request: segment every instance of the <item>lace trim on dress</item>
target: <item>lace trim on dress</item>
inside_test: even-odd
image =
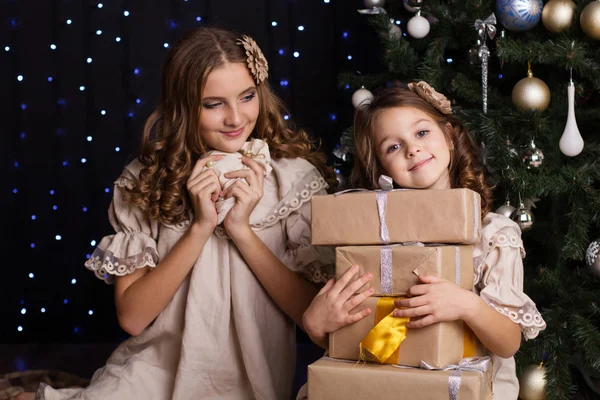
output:
[[[311,282],[318,283],[325,283],[329,280],[334,277],[333,269],[333,265],[321,265],[317,260],[297,272]]]
[[[489,254],[494,248],[499,247],[509,247],[518,248],[520,252],[523,259],[526,255],[523,245],[522,239],[516,234],[512,234],[498,233],[491,238],[484,246],[484,250],[483,254],[480,258],[479,266],[475,269],[474,273],[474,285],[478,284],[481,278],[481,274],[482,268],[483,263]]]
[[[122,174],[119,177],[114,183],[116,186],[121,187],[125,187],[129,189],[131,189],[136,186],[136,179],[129,171],[125,170],[124,170]]]
[[[292,212],[297,210],[305,203],[311,200],[314,194],[328,187],[326,181],[319,175],[309,175],[302,179],[273,209],[273,211],[259,221],[251,223],[252,230],[259,231],[274,225],[279,221],[288,217]],[[225,228],[221,225],[216,227],[215,232],[220,238],[228,238]]]
[[[96,276],[107,284],[114,284],[114,276],[124,276],[132,273],[137,269],[148,267],[156,267],[158,259],[158,255],[155,249],[151,247],[146,247],[143,252],[126,258],[118,258],[109,250],[106,251],[96,248],[88,260],[84,264],[87,269],[94,272]]]
[[[544,329],[545,329],[546,325],[541,315],[537,310],[533,312],[526,311],[522,308],[517,310],[511,307],[505,307],[490,303],[490,306],[500,313],[510,318],[514,322],[520,325],[522,332],[526,339],[532,339],[538,336],[539,332]]]

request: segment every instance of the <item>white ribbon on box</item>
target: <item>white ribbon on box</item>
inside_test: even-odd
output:
[[[393,293],[392,286],[393,281],[392,276],[393,257],[392,255],[393,247],[398,246],[408,246],[431,247],[440,245],[438,244],[428,244],[426,245],[420,242],[408,242],[402,244],[383,246],[380,251],[380,268],[381,294],[386,295],[390,295]],[[456,246],[450,246],[455,248],[455,282],[459,287],[461,284],[461,278],[460,247]]]
[[[393,189],[393,181],[391,177],[382,174],[378,180],[379,185],[382,189],[378,190],[369,190],[361,188],[349,189],[335,193],[335,196],[356,192],[375,192],[376,196],[376,200],[380,225],[380,240],[382,244],[390,244],[390,238],[385,216],[385,212],[387,204],[387,193],[392,192],[410,190],[416,190],[414,189]],[[479,228],[479,215],[474,214],[473,229],[473,238],[472,242],[476,241]],[[473,200],[475,211],[478,207],[478,197],[476,192],[473,192]]]
[[[462,359],[458,364],[454,364],[448,365],[442,368],[435,368],[423,361],[421,361],[420,369],[423,369],[433,371],[452,371],[448,377],[448,400],[459,400],[460,389],[462,382],[462,372],[474,372],[479,374],[482,380],[480,400],[485,400],[485,388],[486,386],[484,381],[486,371],[491,367],[491,359],[488,355],[481,357],[471,357]],[[322,359],[338,362],[358,364],[359,362],[348,360],[336,359],[325,356]],[[389,366],[402,369],[417,369],[417,368],[399,365],[385,364]]]

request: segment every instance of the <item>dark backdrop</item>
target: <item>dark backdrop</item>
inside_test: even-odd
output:
[[[362,6],[362,0],[156,0],[87,1],[51,0],[24,1],[6,0],[0,3],[0,139],[0,204],[2,211],[0,247],[0,343],[12,343],[56,341],[73,342],[122,340],[126,335],[116,321],[111,287],[105,285],[82,265],[96,243],[112,231],[107,219],[107,210],[112,194],[112,184],[127,161],[134,156],[143,124],[158,99],[159,71],[168,46],[186,29],[204,25],[216,25],[254,36],[270,62],[270,82],[287,104],[296,123],[323,141],[324,149],[329,153],[338,142],[341,132],[351,124],[350,89],[338,89],[337,75],[345,71],[375,72],[378,68],[378,41],[373,30],[356,10]]]

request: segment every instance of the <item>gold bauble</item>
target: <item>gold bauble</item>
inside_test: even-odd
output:
[[[580,23],[581,27],[585,34],[591,38],[596,40],[600,40],[600,1],[593,1],[586,6],[583,10],[580,16]]]
[[[524,369],[522,374],[519,378],[520,389],[519,394],[521,400],[546,400],[547,396],[545,388],[545,369],[542,364],[538,365],[530,365]]]
[[[570,0],[550,0],[544,7],[542,13],[542,21],[544,26],[548,31],[556,33],[564,31],[566,29],[571,27],[576,8],[576,4]]]
[[[534,77],[531,71],[528,71],[528,77],[521,80],[515,85],[512,91],[512,101],[517,107],[523,110],[535,110],[544,111],[548,106],[550,102],[550,91],[547,85],[541,80]]]

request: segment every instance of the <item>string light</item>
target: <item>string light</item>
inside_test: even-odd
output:
[[[136,86],[143,83],[140,78],[150,72],[144,63],[134,67],[126,63],[122,64],[124,79],[136,80],[136,84],[129,87],[126,100],[123,104],[124,112],[119,108],[108,108],[108,102],[97,94],[98,84],[95,75],[100,68],[93,68],[91,64],[104,66],[103,54],[94,46],[112,46],[113,51],[118,51],[118,57],[127,57],[130,43],[128,33],[132,27],[115,31],[106,25],[89,25],[112,15],[112,5],[107,4],[106,13],[103,2],[90,5],[87,12],[102,13],[102,17],[82,18],[80,14],[63,15],[56,23],[52,34],[40,41],[41,49],[52,58],[50,62],[40,65],[39,70],[17,69],[9,76],[26,94],[31,89],[26,87],[40,81],[49,83],[45,89],[54,95],[44,106],[58,109],[55,120],[48,126],[48,133],[58,144],[56,148],[49,147],[48,152],[55,152],[55,158],[50,160],[49,168],[59,169],[57,179],[71,179],[74,175],[61,175],[68,173],[80,174],[76,170],[97,169],[102,161],[100,157],[107,150],[119,153],[130,153],[129,148],[105,141],[107,137],[99,135],[113,126],[103,124],[112,123],[115,117],[134,119],[136,114],[145,115],[147,111],[143,106],[150,105],[150,99],[136,92]],[[78,248],[74,241],[82,239],[63,229],[61,225],[54,231],[38,233],[42,223],[52,223],[70,208],[88,222],[89,215],[80,215],[91,210],[99,214],[97,203],[67,203],[62,200],[71,194],[64,190],[66,184],[62,183],[55,190],[42,186],[53,198],[49,199],[42,195],[42,203],[21,217],[27,221],[30,217],[31,226],[37,228],[22,243],[29,253],[43,255],[49,245],[72,250]],[[85,74],[66,77],[60,68],[55,72],[56,65],[60,66],[64,55],[70,52],[68,42],[62,41],[65,34],[79,34],[80,24],[82,30],[89,33],[84,42],[84,51],[76,56],[75,66],[85,67]],[[18,126],[14,134],[28,142],[19,142],[24,145],[33,144],[38,137],[27,123],[28,113],[36,112],[38,104],[23,95],[16,104],[24,113],[22,118],[25,122]],[[303,24],[294,24],[288,27],[283,21],[279,24],[277,17],[266,21],[267,27],[280,35],[282,27],[294,31],[298,38],[307,39],[306,35],[314,33],[314,27],[307,21]],[[300,40],[291,46],[280,45],[270,50],[282,57],[277,59],[289,62],[290,58],[299,59],[302,52],[310,52],[311,48],[304,48]],[[32,318],[32,314],[43,313],[57,313],[50,303],[45,307],[28,301],[26,309],[22,300],[19,308],[12,311],[14,316],[20,311],[22,318]],[[88,121],[84,127],[73,126],[66,121],[69,112],[73,112],[81,105]],[[62,275],[63,285],[75,285],[69,289],[69,297],[80,296],[72,290],[81,290],[85,282],[71,276]],[[45,274],[32,267],[31,272],[26,272],[20,277],[34,286],[47,278]],[[273,76],[274,82],[279,82],[282,93],[290,93],[294,83],[293,75]],[[169,49],[175,32],[170,32],[162,40],[150,44],[154,50]],[[36,327],[24,321],[12,321],[11,326],[21,332],[27,329],[28,333],[37,331]],[[177,29],[185,27],[184,20],[165,18],[166,28]],[[65,327],[75,333],[86,333],[87,327],[74,321]],[[13,166],[23,171],[28,163],[29,159],[22,159],[18,151],[19,157],[11,161]],[[16,43],[6,42],[2,46],[5,52],[17,54],[20,50]],[[64,145],[68,140],[83,147],[83,152],[71,154],[68,147]],[[112,195],[112,186],[103,188],[94,187],[92,192],[103,191],[107,196],[99,196],[108,202]],[[16,187],[10,187],[16,201],[23,201],[21,192],[29,195],[29,191]],[[185,18],[188,25],[204,21],[204,17],[188,13]],[[116,17],[122,21],[138,9],[125,10],[121,8]],[[95,317],[98,313],[95,305],[90,304],[82,311]],[[325,110],[324,117],[330,121],[337,121],[337,113]],[[21,21],[12,17],[7,23],[16,28],[21,27]],[[126,126],[134,125],[141,121],[125,120]],[[90,247],[97,247],[99,240],[89,240]],[[59,299],[65,306],[69,304],[69,298]],[[343,39],[349,39],[349,31],[343,31]],[[84,259],[90,259],[92,251],[88,249]],[[347,60],[352,60],[354,56],[346,54]],[[290,115],[284,114],[284,120],[290,120]],[[323,4],[330,4],[331,0],[323,0]],[[114,155],[123,158],[129,154]],[[44,184],[56,184],[53,180]],[[78,26],[71,27],[76,21]],[[74,151],[81,151],[77,146]],[[73,196],[74,201],[79,197]]]

